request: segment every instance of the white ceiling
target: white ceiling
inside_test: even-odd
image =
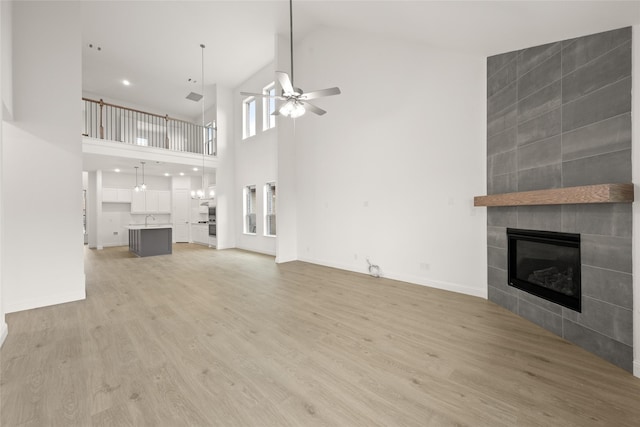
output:
[[[184,99],[190,91],[201,92],[201,43],[205,44],[205,92],[207,108],[213,104],[214,84],[235,88],[274,58],[274,34],[288,35],[288,0],[232,1],[86,1],[82,1],[83,68],[83,90],[138,106],[143,106],[158,114],[197,119],[200,114],[202,104]],[[320,26],[336,27],[384,35],[389,37],[487,56],[555,41],[640,23],[640,1],[492,1],[402,1],[294,0],[294,39],[299,39]],[[122,86],[122,78],[132,82],[130,87]],[[189,78],[198,80],[196,84],[187,82]]]
[[[90,171],[100,170],[108,172],[115,172],[115,169],[119,169],[121,173],[130,174],[135,174],[135,166],[139,166],[138,173],[142,174],[142,166],[139,158],[108,156],[100,154],[83,153],[83,170]],[[145,163],[145,174],[149,176],[162,176],[167,173],[171,176],[179,176],[181,172],[186,176],[202,176],[202,161],[161,161],[147,160]],[[205,169],[205,174],[211,174],[215,168],[207,161]],[[194,167],[199,170],[193,171]]]
[[[205,44],[205,82],[208,87],[217,84],[235,88],[259,69],[273,60],[275,33],[288,34],[288,0],[236,1],[86,1],[82,2],[83,42],[83,90],[155,109],[157,113],[188,117],[199,117],[201,104],[184,99],[190,91],[200,92],[201,58],[200,42]],[[478,53],[487,56],[544,43],[621,27],[640,22],[640,2],[520,1],[399,1],[294,0],[293,8],[296,39],[320,26],[338,27],[385,35],[452,49]],[[120,82],[126,78],[133,83],[125,88]],[[188,78],[195,78],[199,83],[188,83]]]

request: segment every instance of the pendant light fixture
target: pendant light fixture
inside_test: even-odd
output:
[[[202,96],[201,100],[202,120],[202,167],[201,188],[195,191],[191,190],[191,195],[192,199],[206,199],[205,190],[205,147],[207,136],[207,130],[205,126],[205,102],[204,79],[204,51],[205,45],[200,43],[201,51],[201,88]]]
[[[140,187],[141,192],[142,191],[146,191],[147,187],[145,183],[145,175],[144,168],[145,162],[141,162],[142,166],[142,183]]]
[[[135,192],[139,192],[140,190],[140,188],[138,184],[138,166],[135,166],[136,182],[134,189]]]

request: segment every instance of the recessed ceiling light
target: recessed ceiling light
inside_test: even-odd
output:
[[[184,173],[182,172],[179,173],[180,176],[184,176]]]
[[[165,176],[167,177],[171,175],[168,173],[164,173],[164,177]]]
[[[195,167],[194,166],[193,171],[198,171],[198,169],[199,168]]]
[[[128,86],[131,84],[130,81],[129,81],[125,79],[126,80],[122,80],[123,85]]]
[[[114,169],[115,172],[118,173],[121,171],[119,168]]]

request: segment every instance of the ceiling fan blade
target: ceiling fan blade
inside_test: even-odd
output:
[[[321,90],[314,91],[302,94],[300,97],[301,100],[315,99],[316,98],[330,96],[337,95],[341,93],[340,89],[337,87],[332,87],[334,88],[329,88]]]
[[[276,75],[281,86],[285,94],[292,94],[295,92],[293,88],[293,86],[288,74],[284,72],[280,71],[276,71]]]
[[[285,100],[287,99],[283,97],[278,95],[271,95],[255,93],[247,92],[241,92],[239,93],[243,96],[253,96],[267,98],[272,98],[280,100]]]
[[[326,111],[306,101],[302,102],[301,100],[301,102],[305,108],[307,110],[318,115],[323,115],[327,112]]]

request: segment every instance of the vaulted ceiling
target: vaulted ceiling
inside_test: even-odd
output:
[[[82,1],[83,45],[83,90],[150,108],[155,112],[183,117],[198,117],[201,108],[199,103],[184,99],[190,91],[200,92],[201,57],[200,42],[205,44],[205,76],[207,104],[213,103],[214,84],[236,87],[274,58],[274,34],[288,35],[288,0],[234,1]],[[294,0],[295,39],[299,39],[320,26],[344,28],[486,56],[549,42],[640,23],[640,2],[520,1],[401,1]],[[130,80],[131,86],[124,87],[122,79]]]

